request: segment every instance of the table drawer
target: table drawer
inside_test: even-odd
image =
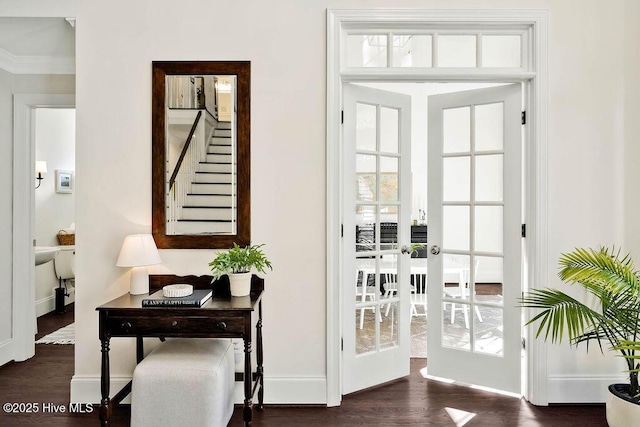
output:
[[[188,335],[209,334],[213,333],[219,335],[225,334],[232,335],[241,335],[244,331],[244,317],[184,317],[167,315],[167,316],[151,318],[151,317],[121,316],[108,317],[105,325],[111,336],[157,335],[162,335],[183,334]]]

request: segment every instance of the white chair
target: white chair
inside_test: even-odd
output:
[[[371,286],[368,285],[368,278],[369,274],[362,270],[362,281],[361,286],[358,286],[358,274],[356,274],[356,301],[363,303],[370,301],[375,301],[377,289],[375,285]],[[363,330],[364,324],[364,318],[365,310],[374,310],[375,312],[375,307],[361,307],[360,310],[359,328]],[[382,317],[381,313],[378,313],[378,317],[380,322],[382,322]]]
[[[382,285],[384,288],[384,293],[382,298],[385,300],[390,298],[398,292],[397,274],[393,273],[384,273],[381,275],[384,280],[384,284]],[[391,303],[386,303],[385,317],[388,317],[391,307]]]
[[[457,298],[463,300],[468,300],[470,295],[470,284],[468,263],[456,259],[455,261],[468,268],[461,269],[459,276],[458,285],[450,287],[444,286],[444,296],[451,298]],[[468,314],[469,304],[457,304],[449,301],[450,307],[450,323],[454,324],[456,311],[458,310],[463,312],[465,327],[469,329],[469,316]],[[478,306],[474,306],[476,315],[479,321],[483,323],[483,320]],[[474,278],[477,277],[479,262],[476,258],[474,268]]]
[[[411,289],[411,321],[413,317],[422,316],[427,317],[427,289],[426,274],[414,273],[412,274],[413,282]],[[418,311],[417,307],[422,307],[422,312]]]

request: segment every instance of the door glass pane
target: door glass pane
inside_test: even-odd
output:
[[[469,220],[470,210],[469,206],[443,206],[443,249],[450,250],[469,250],[470,226]]]
[[[428,35],[393,35],[393,67],[432,67],[432,36]]]
[[[443,201],[470,201],[470,157],[463,157],[443,158]]]
[[[487,302],[503,304],[503,257],[475,257],[477,266],[476,270],[475,289],[476,293],[475,298],[477,302]]]
[[[380,300],[382,304],[385,304],[388,299],[397,297],[400,288],[398,280],[398,262],[397,255],[393,254],[390,254],[381,256],[380,265]]]
[[[482,37],[482,67],[508,67],[519,68],[521,65],[521,37],[518,35],[493,35]]]
[[[372,352],[376,350],[376,332],[377,310],[376,306],[364,306],[366,307],[356,308],[356,335],[356,355]]]
[[[443,111],[443,153],[470,152],[470,122],[470,107],[459,108],[447,109]]]
[[[443,302],[442,317],[442,346],[445,347],[463,350],[471,350],[470,341],[469,328],[465,326],[464,313],[466,308],[467,312],[470,306],[467,304],[455,304]]]
[[[398,319],[399,309],[398,311],[399,304],[395,302],[393,303],[389,303],[381,306],[382,320],[380,324],[380,348],[383,349],[397,347],[398,345]]]
[[[399,183],[398,178],[398,157],[392,157],[380,156],[380,167],[381,171],[380,176],[380,202],[394,202],[398,201],[398,193],[399,195],[398,186]]]
[[[356,202],[365,201],[375,201],[377,192],[376,189],[376,179],[377,173],[376,156],[372,155],[356,155],[356,177],[357,181],[356,186]]]
[[[470,276],[469,269],[470,257],[466,255],[457,255],[445,254],[443,257],[443,297],[448,298],[452,298],[469,301],[470,299],[470,284],[469,280]]]
[[[397,249],[398,238],[397,219],[397,206],[381,206],[380,241],[380,250],[390,250]]]
[[[438,35],[438,67],[476,67],[476,35]]]
[[[476,352],[489,354],[499,356],[503,356],[503,308],[476,306],[474,310],[474,351]]]
[[[380,151],[390,153],[398,153],[399,127],[399,117],[398,110],[384,107],[381,108],[380,139]]]
[[[363,150],[376,151],[376,126],[377,120],[376,111],[376,107],[372,105],[357,103],[356,106],[356,150]]]
[[[493,103],[495,104],[479,105],[475,107],[475,151],[498,150],[503,150],[503,103]]]
[[[503,199],[503,154],[496,155],[479,155],[475,157],[476,164],[475,171],[475,200],[486,202],[501,202]]]
[[[369,303],[376,300],[376,280],[375,276],[376,272],[376,262],[374,258],[367,257],[369,258],[356,258],[356,279],[357,283],[356,294],[356,303]],[[364,292],[362,288],[364,285]]]
[[[502,253],[503,251],[503,206],[475,206],[475,250],[480,251]]]
[[[375,233],[376,211],[376,206],[372,205],[356,205],[356,252],[363,252],[375,250]]]
[[[387,67],[387,35],[347,35],[347,63],[349,67]]]

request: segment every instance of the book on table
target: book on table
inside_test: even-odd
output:
[[[195,289],[191,295],[180,297],[164,297],[162,289],[150,295],[149,297],[142,300],[142,307],[201,307],[212,295],[212,289]]]

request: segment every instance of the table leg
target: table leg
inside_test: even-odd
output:
[[[252,421],[252,382],[251,355],[252,347],[251,336],[249,333],[244,340],[244,391],[245,397],[244,402],[243,417],[245,426],[250,426]]]
[[[257,331],[256,335],[257,345],[257,368],[258,380],[260,384],[258,392],[258,404],[257,409],[262,411],[264,400],[264,381],[263,358],[263,349],[262,326],[262,301],[259,301],[259,307],[258,314],[259,316],[256,327]]]
[[[107,336],[101,338],[101,351],[102,355],[101,366],[101,401],[99,414],[100,416],[101,426],[105,427],[110,425],[111,405],[109,396],[110,388],[110,377],[109,354],[109,348],[110,338]]]
[[[143,337],[141,336],[136,336],[136,359],[138,364],[143,360],[144,356],[144,350]]]

